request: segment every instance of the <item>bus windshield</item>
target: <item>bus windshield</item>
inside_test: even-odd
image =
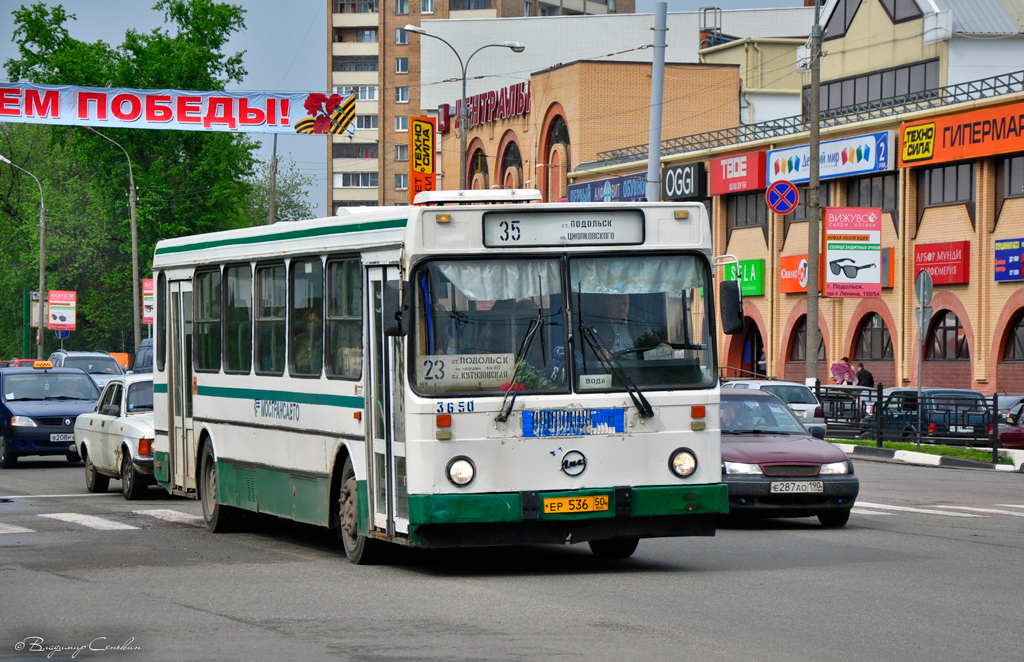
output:
[[[706,388],[714,384],[714,364],[710,337],[708,305],[704,292],[709,291],[708,272],[694,255],[656,255],[582,257],[569,260],[570,306],[577,312],[574,321],[576,389],[581,391],[622,390],[631,382],[641,389]]]
[[[523,391],[566,391],[565,350],[560,263],[557,259],[503,259],[428,263],[417,275],[417,323],[415,377],[417,389],[427,393],[504,393],[513,387]]]
[[[523,392],[566,392],[570,390],[594,392],[636,389],[708,388],[714,385],[714,370],[706,296],[710,283],[707,269],[697,256],[657,254],[640,256],[610,255],[574,258],[500,259],[426,262],[413,277],[416,289],[415,368],[412,374],[417,391],[429,394],[501,394],[513,389]]]

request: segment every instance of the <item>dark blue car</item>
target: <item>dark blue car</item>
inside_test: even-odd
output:
[[[83,370],[76,368],[52,368],[50,362],[40,361],[35,364],[39,368],[0,368],[0,468],[13,467],[20,455],[65,455],[70,462],[80,461],[75,449],[74,424],[79,414],[94,411],[100,394],[93,380]]]

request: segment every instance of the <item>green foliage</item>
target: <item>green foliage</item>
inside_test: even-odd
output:
[[[65,348],[132,351],[132,282],[128,154],[138,195],[137,216],[140,278],[150,277],[154,245],[161,239],[259,224],[262,219],[251,216],[256,144],[243,135],[178,131],[100,129],[104,135],[121,145],[124,150],[81,127],[6,124],[0,135],[0,153],[38,177],[43,184],[47,227],[46,288],[78,291],[77,326]],[[75,40],[68,26],[76,18],[59,7],[36,3],[14,11],[13,38],[20,56],[4,63],[10,80],[49,84],[151,89],[218,90],[245,77],[241,53],[227,54],[222,50],[233,33],[244,29],[243,8],[207,0],[159,0],[154,8],[163,11],[168,27],[145,33],[129,30],[120,46]],[[38,289],[38,187],[29,176],[0,163],[0,225],[11,249],[0,260],[0,357],[21,354],[22,291]],[[47,349],[57,346],[52,334],[47,335]]]
[[[297,221],[313,218],[314,210],[307,197],[308,189],[314,182],[313,178],[302,174],[293,161],[284,161],[279,157],[275,191],[275,222]],[[253,176],[249,181],[252,188],[248,206],[248,218],[253,220],[253,224],[265,223],[269,214],[270,182],[270,161],[259,163]]]

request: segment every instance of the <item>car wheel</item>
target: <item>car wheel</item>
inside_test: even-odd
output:
[[[0,435],[0,468],[11,468],[17,463],[17,455],[8,449],[6,437],[5,435]]]
[[[850,509],[845,510],[821,512],[817,516],[822,526],[832,528],[837,528],[842,527],[848,522],[850,515]]]
[[[89,492],[94,493],[107,492],[109,485],[109,477],[101,474],[96,469],[88,453],[86,453],[85,462],[86,488]]]
[[[343,468],[339,493],[337,518],[338,536],[341,540],[347,557],[350,562],[357,565],[373,564],[381,557],[381,542],[367,538],[359,533],[358,526],[359,503],[358,498],[358,489],[353,465],[350,458],[346,458]]]
[[[638,547],[639,538],[630,538],[619,540],[593,540],[588,543],[593,554],[599,558],[608,559],[622,559],[630,557]]]
[[[204,519],[209,530],[215,533],[223,533],[233,530],[237,525],[239,518],[237,510],[233,507],[217,503],[217,469],[212,447],[209,443],[204,446],[201,463],[201,492],[200,497]]]
[[[121,470],[121,481],[122,493],[127,500],[138,500],[144,498],[146,493],[147,485],[143,477],[138,474],[134,467],[132,459],[129,453],[125,452],[122,457]]]

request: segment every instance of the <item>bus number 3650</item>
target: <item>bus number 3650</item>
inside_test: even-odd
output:
[[[470,413],[474,411],[474,401],[449,401],[447,402],[437,402],[436,409],[436,413],[442,414],[443,413]]]

